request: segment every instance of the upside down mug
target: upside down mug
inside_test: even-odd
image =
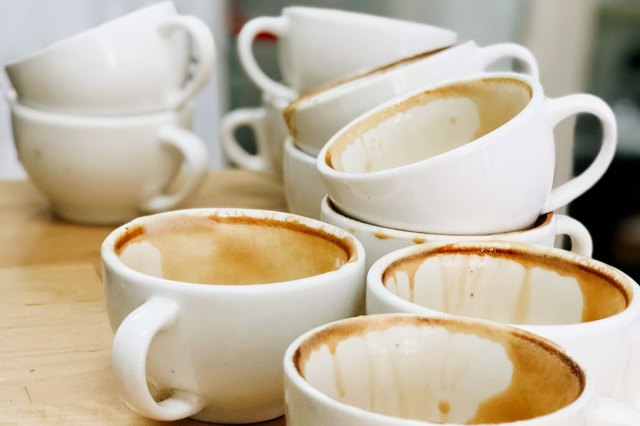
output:
[[[256,85],[264,92],[292,100],[309,89],[340,77],[380,66],[386,63],[429,50],[450,45],[456,42],[456,34],[449,30],[433,26],[372,15],[341,10],[294,6],[284,8],[280,17],[258,17],[248,22],[241,30],[238,40],[239,57],[246,72]],[[259,33],[270,33],[278,38],[278,60],[285,83],[276,82],[264,73],[257,63],[252,51],[252,43]]]

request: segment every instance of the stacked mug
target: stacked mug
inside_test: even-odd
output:
[[[369,266],[382,255],[401,247],[429,241],[452,241],[484,239],[522,241],[553,246],[556,234],[568,234],[573,242],[573,250],[583,255],[591,255],[591,240],[585,228],[573,219],[553,212],[582,194],[600,179],[610,164],[616,149],[616,124],[612,111],[604,101],[592,95],[576,94],[554,99],[546,98],[535,74],[484,72],[460,77],[424,86],[381,104],[352,121],[330,138],[318,156],[317,165],[329,195],[322,203],[323,219],[354,233],[367,247]],[[582,112],[594,114],[601,121],[603,129],[602,145],[598,156],[584,173],[557,187],[552,189],[555,165],[554,126],[565,118]]]
[[[258,17],[248,22],[241,30],[238,41],[239,56],[245,72],[262,92],[262,106],[257,108],[243,108],[230,112],[222,121],[222,147],[232,162],[245,169],[266,173],[280,177],[284,174],[287,201],[292,212],[319,219],[319,210],[317,205],[309,210],[304,200],[300,200],[314,191],[315,182],[307,195],[303,189],[305,182],[299,181],[292,187],[290,181],[298,162],[307,163],[308,157],[317,155],[317,150],[290,149],[285,146],[288,131],[283,116],[283,111],[288,104],[302,95],[332,81],[367,71],[387,63],[428,50],[449,46],[455,42],[456,34],[448,30],[421,24],[365,14],[339,10],[294,6],[283,9],[280,17]],[[277,60],[283,78],[282,82],[274,81],[259,66],[252,51],[253,43],[257,36],[264,33],[277,37]],[[252,129],[256,143],[256,153],[252,154],[246,151],[234,135],[241,126]]]
[[[122,223],[146,212],[157,212],[175,207],[198,186],[205,174],[207,162],[206,145],[190,130],[193,112],[190,102],[209,80],[215,60],[214,42],[208,27],[195,17],[178,15],[172,2],[163,2],[136,11],[58,42],[5,67],[14,90],[7,95],[11,108],[13,131],[19,159],[35,185],[48,197],[57,216],[74,222],[100,224]],[[190,73],[190,43],[194,46],[198,59],[197,67]]]

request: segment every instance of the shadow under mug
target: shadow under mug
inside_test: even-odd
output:
[[[209,81],[215,60],[215,49],[213,37],[206,24],[194,17],[178,15],[173,2],[165,1],[133,12],[55,43],[19,61],[6,65],[6,71],[20,103],[47,111],[88,115],[116,115],[149,113],[183,107]],[[189,78],[189,41],[185,35],[189,36],[198,57],[197,67]]]
[[[251,79],[263,92],[292,100],[310,89],[340,77],[378,67],[386,63],[433,49],[450,45],[456,42],[456,34],[449,30],[433,26],[379,16],[342,10],[295,6],[284,8],[280,17],[257,17],[246,23],[239,34],[238,43],[239,56],[245,71]],[[278,60],[284,83],[274,81],[259,67],[252,50],[252,45],[257,35],[262,33],[274,34],[278,39]]]
[[[587,369],[555,344],[537,335],[493,322],[456,318],[437,318],[395,314],[366,316],[339,321],[319,327],[306,333],[294,341],[287,350],[284,361],[286,398],[286,418],[288,426],[315,426],[338,425],[361,426],[419,426],[481,424],[499,424],[505,426],[572,426],[605,425],[630,426],[640,424],[640,412],[625,404],[594,395],[594,381]]]
[[[387,102],[357,118],[337,133],[324,147],[318,157],[318,167],[332,200],[339,209],[355,219],[390,228],[441,234],[480,235],[508,232],[531,227],[540,215],[560,208],[584,193],[600,179],[610,165],[616,150],[617,130],[614,114],[602,99],[588,94],[576,94],[554,99],[546,98],[538,81],[526,75],[514,73],[484,73],[425,87]],[[591,113],[599,119],[603,128],[602,146],[595,159],[583,173],[552,189],[555,166],[554,126],[563,120],[578,113]]]
[[[594,380],[597,394],[628,402],[640,408],[640,288],[630,277],[610,266],[590,258],[558,249],[517,242],[481,241],[444,244],[429,244],[401,249],[379,259],[370,269],[367,278],[367,314],[401,312],[433,317],[469,317],[506,323],[549,339],[560,345],[585,368]]]
[[[168,212],[136,219],[112,232],[102,244],[103,276],[109,320],[115,334],[112,352],[112,364],[116,388],[127,404],[140,414],[158,420],[175,420],[187,417],[215,423],[254,423],[283,415],[283,356],[288,345],[299,335],[324,323],[362,314],[364,298],[364,250],[358,241],[343,231],[321,222],[285,213],[258,210],[210,208]]]
[[[192,107],[187,107],[177,111],[145,115],[98,117],[68,115],[46,112],[26,107],[17,103],[11,103],[13,131],[18,157],[36,187],[49,199],[56,214],[68,221],[91,224],[119,224],[145,213],[167,210],[176,206],[196,190],[205,176],[207,168],[207,148],[203,141],[191,131]]]
[[[489,240],[526,242],[554,248],[556,237],[564,235],[569,237],[571,244],[571,251],[584,256],[591,256],[593,246],[592,239],[589,232],[582,223],[568,216],[551,212],[539,217],[536,223],[533,227],[524,230],[505,233],[477,236],[451,235],[420,233],[399,230],[381,227],[355,220],[345,215],[336,208],[329,197],[325,195],[321,205],[321,220],[349,232],[363,244],[366,254],[367,270],[381,257],[398,249],[424,243],[438,243],[468,241],[485,241]]]

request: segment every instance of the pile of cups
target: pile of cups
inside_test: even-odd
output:
[[[455,45],[456,34],[444,29],[349,12],[292,7],[279,16],[254,19],[242,31],[238,44],[245,69],[264,92],[262,108],[234,111],[225,118],[223,144],[231,158],[252,170],[284,175],[290,209],[324,221],[289,213],[223,208],[180,210],[136,218],[109,234],[101,248],[107,311],[115,334],[111,359],[116,387],[127,405],[144,416],[160,420],[195,419],[219,423],[257,423],[286,414],[288,426],[414,426],[440,424],[493,424],[531,426],[639,425],[640,419],[640,292],[637,283],[619,270],[590,258],[592,244],[588,231],[574,219],[553,212],[585,192],[607,169],[616,147],[616,124],[610,108],[598,98],[583,94],[548,100],[538,80],[535,57],[522,46],[504,43],[481,48],[471,41]],[[206,152],[201,141],[188,131],[191,110],[187,102],[207,80],[214,54],[210,32],[193,18],[178,16],[170,3],[161,3],[75,36],[6,68],[17,93],[11,104],[19,156],[36,184],[49,196],[59,216],[82,222],[112,222],[171,207],[196,186],[203,173]],[[580,111],[597,115],[603,126],[602,149],[586,172],[552,189],[555,155],[553,126]],[[262,31],[277,35],[284,83],[272,81],[259,69],[251,53],[252,40]],[[249,124],[257,135],[258,155],[251,156],[234,140],[233,131]],[[500,58],[515,58],[524,64],[524,72],[487,73],[487,67]],[[198,69],[187,83],[188,50],[182,29],[192,37],[200,58]],[[573,253],[552,247],[557,235],[570,235]]]
[[[206,145],[191,131],[192,113],[191,100],[209,80],[215,60],[214,38],[205,24],[194,17],[178,15],[172,2],[163,2],[132,13],[55,43],[19,61],[5,66],[14,90],[9,96],[15,142],[20,160],[33,182],[49,199],[56,214],[65,219],[82,223],[121,223],[147,212],[156,212],[174,207],[195,189],[205,175],[207,161]],[[190,73],[190,43],[194,46],[198,59],[197,67]]]

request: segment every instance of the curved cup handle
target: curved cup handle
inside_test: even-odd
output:
[[[589,257],[591,257],[593,252],[593,243],[592,238],[588,230],[582,223],[571,217],[561,214],[556,214],[557,219],[556,230],[556,235],[566,235],[570,238],[571,244],[571,251],[577,254]]]
[[[191,36],[198,58],[198,65],[192,77],[179,93],[172,94],[168,101],[168,109],[177,109],[183,106],[192,98],[207,84],[211,76],[213,68],[215,64],[216,51],[213,37],[207,25],[198,19],[192,16],[177,16],[166,19],[160,26],[160,29],[172,31],[176,29],[183,29]]]
[[[640,411],[627,404],[611,399],[603,397],[594,397],[588,417],[586,426],[635,426],[640,425]]]
[[[160,143],[177,149],[183,156],[182,179],[179,187],[172,194],[162,194],[156,195],[142,202],[139,207],[145,211],[155,212],[169,209],[175,206],[182,201],[194,191],[200,184],[205,176],[207,168],[207,150],[203,141],[190,131],[171,125],[161,127],[158,132],[157,136]]]
[[[615,154],[617,143],[617,128],[614,114],[608,104],[598,97],[587,94],[576,94],[554,99],[548,99],[548,114],[553,126],[568,117],[580,113],[590,113],[594,115],[600,120],[603,130],[603,137],[600,150],[592,163],[584,172],[552,190],[546,200],[541,213],[546,213],[566,205],[581,195],[589,189],[601,178],[608,168]]]
[[[501,43],[481,48],[480,48],[479,52],[483,68],[486,68],[490,65],[498,60],[505,58],[512,58],[521,61],[525,67],[524,73],[529,75],[535,79],[539,79],[539,70],[537,61],[533,53],[528,49],[521,45],[513,43]]]
[[[264,32],[273,34],[279,37],[283,35],[288,29],[288,24],[286,18],[282,17],[258,17],[250,21],[244,25],[238,37],[238,51],[241,62],[246,72],[256,85],[266,93],[290,100],[296,99],[299,96],[296,90],[270,78],[258,65],[252,50],[253,41],[257,35]]]
[[[242,108],[231,112],[224,116],[221,122],[221,141],[223,150],[232,162],[245,169],[256,172],[267,173],[271,172],[269,164],[265,157],[265,153],[261,151],[264,145],[263,139],[265,138],[264,121],[266,117],[266,112],[264,108]],[[245,126],[250,127],[255,136],[257,151],[257,155],[251,155],[243,148],[235,137],[235,133],[237,129]]]
[[[118,328],[114,338],[112,350],[112,366],[117,390],[127,405],[140,414],[153,419],[167,421],[182,419],[193,415],[202,410],[203,405],[198,396],[185,390],[175,390],[170,398],[159,402],[154,400],[148,388],[146,374],[146,362],[150,344],[154,337],[159,333],[173,326],[176,320],[179,308],[175,302],[161,297],[153,297],[128,315]]]

